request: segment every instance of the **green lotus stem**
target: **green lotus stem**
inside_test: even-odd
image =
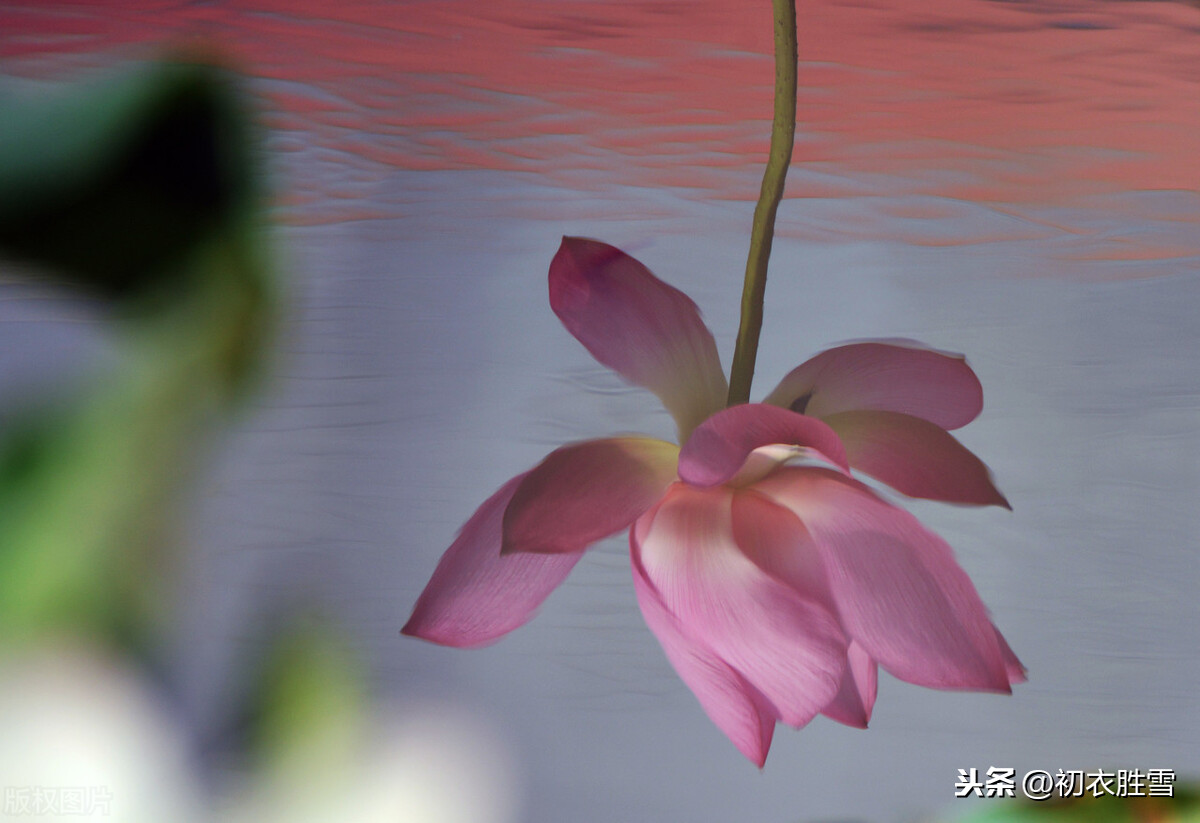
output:
[[[762,324],[767,269],[772,246],[777,209],[783,194],[787,170],[791,159],[795,133],[797,84],[797,32],[794,0],[773,0],[776,77],[775,82],[774,115],[768,160],[754,216],[741,305],[741,318],[731,370],[727,406],[748,403]]]

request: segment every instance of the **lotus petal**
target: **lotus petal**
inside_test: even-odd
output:
[[[471,648],[489,644],[529,621],[550,592],[564,580],[582,554],[544,554],[522,553],[501,556],[502,521],[505,510],[525,475],[510,480],[480,506],[442,558],[417,602],[413,613],[401,633],[444,645]]]
[[[837,695],[832,702],[823,709],[823,714],[838,722],[857,728],[866,728],[870,719],[877,691],[877,663],[855,642],[850,642],[848,650],[848,663]]]
[[[844,448],[838,437],[828,425],[814,418],[765,404],[745,404],[724,409],[703,422],[684,443],[679,456],[679,478],[694,486],[711,487],[724,483],[734,477],[754,450],[764,446],[781,444],[805,447],[822,459],[849,470]]]
[[[1014,685],[1026,682],[1027,670],[1014,653],[1001,633],[996,629],[996,636],[1005,665],[1010,685]]]
[[[827,416],[823,419],[837,434],[844,445],[850,465],[912,497],[975,505],[998,505],[1011,509],[1005,497],[996,489],[987,466],[945,430],[926,420],[897,412],[875,411],[846,411]]]
[[[633,565],[633,579],[638,602],[647,625],[659,641],[675,671],[698,699],[710,719],[734,744],[743,755],[762,769],[769,750],[777,717],[769,701],[740,674],[703,643],[690,637],[673,614],[665,607],[653,585],[648,581],[635,558]]]
[[[734,535],[732,492],[725,488],[697,490],[679,482],[671,487],[660,504],[636,523],[631,544],[634,564],[663,605],[692,642],[704,645],[763,695],[783,722],[798,727],[807,724],[837,693],[844,668],[847,641],[836,618],[822,602],[801,595],[794,587],[767,573],[738,546]]]
[[[822,418],[839,412],[855,410],[875,410],[899,412],[927,420],[945,429],[958,428],[973,420],[982,409],[983,400],[981,384],[963,356],[910,345],[878,342],[864,342],[840,346],[818,354],[789,373],[763,402]]]
[[[819,546],[843,626],[851,638],[895,677],[931,688],[1010,692],[1009,677],[994,628],[971,581],[957,563],[948,544],[921,526],[910,514],[883,501],[857,481],[827,469],[783,467],[753,487],[797,515]]]
[[[654,392],[678,423],[681,441],[703,420],[725,405],[727,385],[713,336],[704,323],[694,302],[685,294],[655,277],[645,266],[617,248],[595,240],[565,237],[551,264],[549,274],[550,305],[569,332],[579,340],[597,360],[630,381]]]
[[[503,553],[520,552],[565,553],[581,551],[594,542],[626,528],[660,499],[667,486],[675,480],[678,449],[674,444],[648,437],[621,437],[583,442],[558,448],[524,477],[507,507],[503,523]]]

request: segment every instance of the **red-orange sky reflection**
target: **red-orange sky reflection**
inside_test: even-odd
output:
[[[772,81],[770,4],[687,0],[628,3],[615,0],[417,0],[410,2],[291,0],[206,4],[137,0],[120,3],[26,2],[0,10],[0,46],[9,72],[36,73],[51,59],[116,51],[126,54],[166,42],[216,46],[256,77],[274,107],[273,127],[305,133],[356,167],[361,179],[380,167],[423,170],[481,168],[531,172],[549,184],[582,188],[618,184],[683,187],[701,197],[753,200],[768,138]],[[800,0],[801,84],[796,162],[817,173],[789,187],[789,196],[840,196],[905,192],[1001,203],[1042,204],[1117,191],[1200,188],[1200,38],[1200,8],[1182,2],[941,0],[852,2]],[[922,218],[923,205],[904,217]]]

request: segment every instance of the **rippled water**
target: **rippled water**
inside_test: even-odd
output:
[[[546,306],[544,274],[561,234],[587,234],[623,247],[698,301],[728,361],[749,224],[770,126],[770,10],[734,2],[440,2],[126,4],[110,7],[9,4],[0,14],[6,85],[32,90],[175,43],[224,49],[249,75],[266,112],[283,258],[294,282],[295,309],[274,388],[219,456],[189,531],[188,597],[178,631],[190,709],[200,725],[221,712],[226,682],[267,609],[311,597],[349,628],[384,694],[456,701],[492,724],[521,769],[526,820],[903,821],[951,807],[957,768],[1169,768],[1200,775],[1200,660],[1196,648],[1200,467],[1200,105],[1200,7],[1168,2],[801,2],[800,131],[773,261],[755,398],[810,353],[848,338],[903,337],[966,353],[983,381],[988,405],[962,438],[990,464],[1014,512],[910,506],[952,543],[1031,676],[1012,698],[932,693],[884,677],[872,729],[860,733],[820,720],[798,734],[781,729],[764,774],[747,765],[706,719],[640,621],[620,539],[591,553],[533,623],[491,649],[466,654],[398,637],[415,597],[460,524],[487,494],[559,443],[624,430],[671,436],[671,425],[651,395],[622,386],[564,332]],[[0,308],[0,351],[80,349],[79,323],[46,319],[43,303],[11,288]]]

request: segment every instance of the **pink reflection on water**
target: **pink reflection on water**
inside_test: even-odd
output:
[[[706,198],[753,200],[767,144],[772,80],[769,6],[707,0],[635,3],[612,0],[499,0],[486,4],[461,0],[413,2],[278,0],[221,5],[144,1],[123,3],[17,5],[0,11],[1,48],[10,70],[37,71],[39,60],[122,49],[134,53],[163,41],[217,46],[259,79],[275,110],[270,125],[314,139],[353,171],[346,195],[362,198],[358,185],[383,169],[492,169],[535,173],[547,184],[583,189],[620,184],[679,187]],[[817,174],[791,186],[789,196],[933,195],[985,203],[1053,203],[1125,190],[1199,189],[1200,79],[1200,8],[1177,2],[932,0],[919,4],[890,0],[871,3],[799,2],[802,67],[798,161]],[[919,221],[946,207],[917,200],[891,216]],[[330,197],[329,184],[312,181],[293,206]],[[1170,242],[1163,254],[1195,253],[1195,244]],[[350,211],[364,217],[388,215],[359,201]]]

